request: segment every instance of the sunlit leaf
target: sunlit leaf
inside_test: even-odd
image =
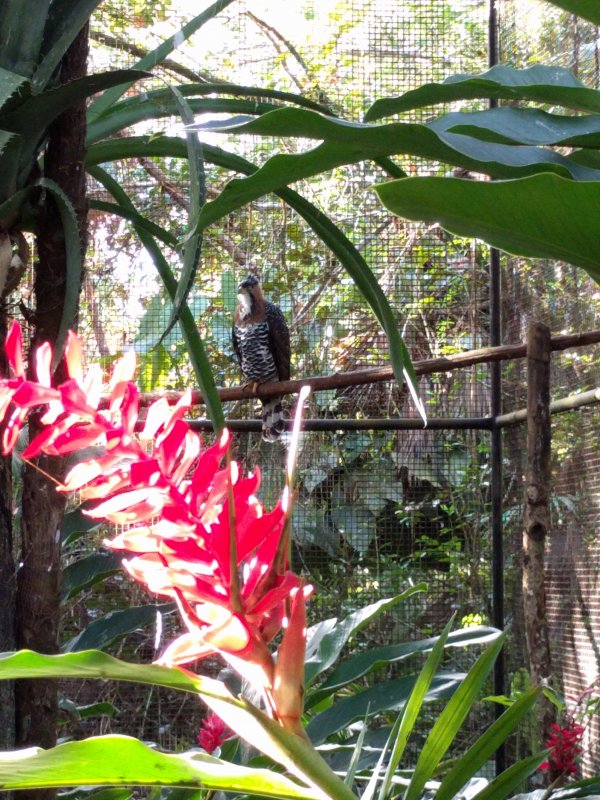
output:
[[[485,182],[450,178],[409,178],[378,185],[375,189],[382,203],[395,214],[409,219],[436,222],[456,235],[480,238],[489,244],[514,255],[561,260],[583,267],[596,282],[600,282],[600,253],[597,248],[600,214],[600,182],[579,182],[567,180],[555,175],[543,174],[517,180]]]
[[[479,75],[452,75],[443,82],[425,84],[398,97],[381,98],[370,107],[365,116],[365,120],[372,121],[414,109],[441,103],[450,103],[459,100],[485,99],[526,100],[547,104],[557,105],[584,111],[600,112],[600,93],[587,87],[569,70],[563,67],[539,65],[518,69],[504,65],[497,65]]]
[[[205,789],[233,791],[272,797],[295,798],[299,800],[313,800],[314,794],[285,777],[269,770],[258,770],[231,764],[198,751],[176,754],[163,753],[127,736],[112,735],[96,737],[81,741],[69,742],[48,750],[36,748],[0,754],[0,786],[2,790],[70,786],[117,785],[201,787]]]

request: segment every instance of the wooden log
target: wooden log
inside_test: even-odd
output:
[[[541,323],[531,323],[528,333],[527,377],[527,440],[528,462],[526,477],[523,519],[523,571],[522,580],[524,623],[530,672],[533,685],[543,685],[551,675],[551,664],[546,606],[545,579],[545,548],[550,522],[551,441],[550,408],[550,381],[551,347],[549,328]],[[553,720],[551,708],[548,703],[541,702],[539,719],[543,737],[547,734]]]

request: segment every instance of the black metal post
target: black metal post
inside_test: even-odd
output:
[[[492,595],[493,625],[500,629],[504,629],[504,556],[502,514],[502,493],[503,483],[502,460],[502,430],[496,423],[491,430],[491,525],[492,547]],[[497,346],[501,344],[501,275],[500,254],[497,249],[491,248],[489,257],[490,303],[490,346]],[[498,20],[496,0],[490,0],[489,5],[488,49],[488,61],[490,69],[498,63]],[[490,415],[495,419],[502,413],[501,380],[501,363],[491,363],[490,368],[491,392]],[[505,694],[505,677],[504,656],[501,652],[495,664],[494,679],[494,692],[498,695]],[[504,744],[497,750],[495,758],[497,775],[506,768],[506,756]],[[495,99],[491,99],[489,104],[492,109],[498,105]],[[497,715],[503,710],[498,706]]]

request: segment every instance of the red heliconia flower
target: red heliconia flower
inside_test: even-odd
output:
[[[548,759],[540,765],[540,769],[549,770],[551,781],[561,776],[568,776],[576,774],[577,770],[576,760],[582,753],[581,742],[585,731],[584,727],[573,720],[568,720],[565,725],[552,724],[553,732],[546,741],[546,747],[551,749]]]
[[[269,711],[286,727],[299,733],[305,637],[304,599],[311,590],[289,568],[287,553],[287,493],[272,511],[266,513],[255,495],[260,485],[260,471],[242,478],[236,463],[228,460],[229,434],[225,431],[215,445],[204,450],[200,437],[183,419],[191,403],[191,392],[185,392],[176,405],[170,406],[164,398],[154,402],[138,425],[139,393],[132,381],[136,362],[132,353],[116,361],[110,381],[106,406],[101,408],[102,374],[98,368],[83,374],[80,340],[71,331],[65,352],[68,380],[53,389],[50,378],[51,348],[44,344],[37,352],[37,382],[25,380],[20,328],[13,324],[5,347],[14,377],[0,380],[0,423],[13,408],[3,439],[4,453],[10,452],[31,408],[43,409],[41,432],[25,448],[22,458],[31,459],[42,453],[57,456],[81,452],[83,458],[69,471],[59,491],[77,491],[82,500],[99,500],[98,505],[86,511],[89,516],[129,527],[104,545],[129,554],[123,563],[130,575],[154,593],[175,599],[187,629],[162,655],[161,664],[184,665],[216,652],[262,692]],[[285,624],[281,650],[281,665],[277,670],[269,644]]]
[[[211,754],[216,750],[221,747],[224,742],[235,735],[233,731],[228,727],[218,715],[213,713],[204,718],[197,737],[199,743],[206,753]]]

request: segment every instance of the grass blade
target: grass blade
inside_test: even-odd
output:
[[[504,633],[480,656],[441,713],[431,730],[420,753],[411,781],[403,800],[418,800],[427,781],[431,779],[436,768],[448,749],[470,710],[504,643],[505,635]]]
[[[392,779],[403,755],[409,738],[415,725],[429,689],[443,657],[446,642],[454,621],[454,615],[445,627],[431,651],[419,675],[409,698],[398,718],[398,727],[389,762],[378,796],[378,800],[385,800],[392,784]]]

